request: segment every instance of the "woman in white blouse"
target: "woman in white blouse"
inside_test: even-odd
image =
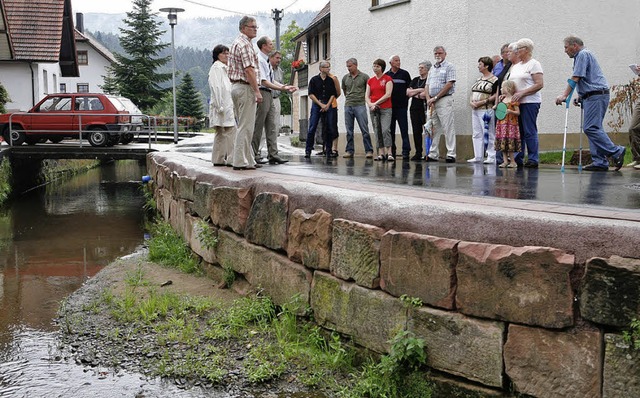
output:
[[[538,168],[538,139],[537,118],[541,103],[541,96],[539,91],[543,88],[544,84],[543,79],[543,70],[541,64],[532,57],[533,43],[530,39],[523,38],[516,42],[516,49],[518,57],[520,61],[512,66],[510,70],[510,80],[515,81],[517,92],[513,95],[512,100],[520,103],[520,109],[519,126],[522,140],[521,151],[515,155],[515,160],[518,165],[523,165],[528,168]],[[527,152],[527,160],[524,164],[524,157],[525,147]]]
[[[210,89],[210,103],[209,114],[210,126],[215,129],[215,134],[212,155],[212,161],[214,166],[232,166],[233,158],[233,148],[236,130],[235,120],[231,95],[231,83],[228,77],[227,70],[227,65],[229,54],[229,48],[223,45],[218,45],[212,50],[213,64],[210,69],[208,78]]]

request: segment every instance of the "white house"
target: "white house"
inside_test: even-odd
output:
[[[627,83],[633,76],[626,65],[640,61],[640,0],[621,0],[614,2],[595,0],[519,0],[484,2],[457,0],[434,2],[422,0],[331,0],[331,52],[332,71],[340,77],[347,73],[345,62],[350,57],[358,58],[360,69],[371,75],[371,62],[377,58],[388,60],[394,53],[401,57],[402,67],[415,77],[419,61],[433,59],[433,48],[437,45],[445,46],[448,60],[453,63],[457,70],[455,118],[460,157],[471,154],[471,118],[468,103],[471,85],[478,76],[477,61],[480,57],[498,55],[501,45],[525,37],[532,39],[535,45],[533,55],[543,66],[545,87],[541,92],[543,100],[538,120],[541,137],[541,150],[561,147],[560,136],[564,129],[565,109],[554,104],[555,97],[561,93],[572,71],[572,62],[563,51],[563,38],[571,34],[581,37],[587,47],[596,54],[610,85]],[[580,118],[577,108],[570,111],[569,131],[578,132]],[[343,113],[339,112],[339,129],[344,132]],[[622,135],[613,138],[626,143],[626,136]]]
[[[76,22],[75,37],[79,75],[78,77],[64,77],[59,80],[58,92],[81,92],[102,93],[103,91],[101,87],[104,83],[104,76],[107,76],[109,67],[116,62],[114,55],[105,47],[97,41],[94,37],[84,30],[83,13],[76,13]]]
[[[6,105],[8,111],[28,110],[46,94],[57,92],[61,78],[78,76],[78,71],[71,6],[71,0],[19,0],[7,1],[1,0],[0,8],[0,81],[7,90],[11,99]]]
[[[305,66],[292,75],[292,84],[297,85],[299,89],[293,96],[292,106],[293,130],[300,132],[301,137],[306,138],[308,126],[308,119],[310,112],[311,102],[308,97],[308,81],[315,75],[319,74],[319,62],[323,60],[331,60],[330,25],[330,3],[326,3],[328,4],[319,12],[305,29],[292,40],[297,42],[295,54],[295,60],[304,60],[306,64]]]

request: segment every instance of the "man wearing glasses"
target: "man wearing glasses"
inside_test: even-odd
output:
[[[233,170],[253,170],[261,166],[255,162],[251,141],[253,136],[256,114],[257,104],[263,100],[258,84],[260,77],[257,55],[250,40],[256,37],[258,27],[254,18],[245,15],[239,22],[239,29],[240,33],[231,46],[229,57],[229,78],[232,83],[232,97],[237,124],[237,132],[235,140],[233,159]]]
[[[440,136],[444,133],[447,152],[446,159],[446,163],[455,163],[456,159],[456,140],[454,126],[454,121],[453,102],[452,95],[455,90],[456,73],[455,68],[452,64],[445,60],[447,54],[444,46],[436,46],[434,49],[434,55],[435,63],[429,73],[425,89],[425,93],[427,109],[433,109],[432,117],[434,129],[434,135],[432,141],[431,148],[426,148],[427,154],[425,161],[438,161],[438,149]]]

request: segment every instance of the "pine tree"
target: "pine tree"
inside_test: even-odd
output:
[[[6,103],[10,101],[9,95],[7,91],[4,86],[0,83],[0,113],[4,114],[6,111],[5,107]]]
[[[200,119],[204,118],[204,114],[203,110],[202,101],[200,97],[200,94],[196,89],[191,75],[187,72],[184,76],[176,94],[176,111],[178,116],[183,117],[193,117],[199,120]]]
[[[128,28],[120,28],[120,43],[126,55],[115,53],[116,63],[112,68],[114,83],[119,94],[130,99],[144,111],[150,108],[162,98],[164,91],[158,84],[167,81],[172,77],[170,73],[158,73],[157,69],[167,63],[171,57],[159,57],[158,54],[170,44],[166,43],[159,43],[159,38],[163,32],[159,28],[161,24],[156,18],[158,13],[152,13],[150,8],[151,0],[133,0],[133,11],[127,12],[127,16],[123,21]]]
[[[106,76],[102,76],[103,78],[104,84],[100,86],[100,87],[104,93],[114,95],[120,95],[118,84],[114,75],[113,67],[108,67]]]

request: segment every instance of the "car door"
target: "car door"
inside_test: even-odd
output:
[[[54,134],[61,131],[69,129],[72,122],[71,110],[72,106],[72,96],[53,95],[47,97],[32,110],[30,118],[31,119],[29,128],[30,132],[41,135]]]

